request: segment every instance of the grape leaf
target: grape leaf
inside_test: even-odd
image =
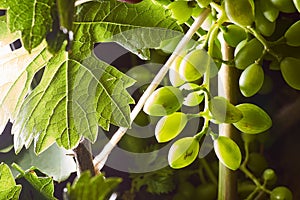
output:
[[[177,25],[175,20],[170,17],[170,16],[161,6],[153,4],[152,0],[145,0],[138,4],[129,4],[123,3],[114,0],[106,1],[94,1],[83,4],[77,7],[76,15],[74,20],[73,29],[75,34],[74,37],[74,49],[81,49],[81,55],[73,55],[77,58],[82,57],[82,51],[92,49],[95,42],[115,41],[143,59],[149,59],[150,53],[148,48],[159,48],[162,41],[169,39],[182,34],[180,31],[182,31],[181,27]]]
[[[90,173],[91,172],[87,171],[83,173],[82,173],[80,177],[76,180],[74,182],[72,186],[69,184],[67,185],[69,200],[79,200],[83,199],[96,200],[103,200],[107,198],[107,197],[117,185],[121,182],[121,178],[106,178],[102,175],[104,174],[99,174],[93,177],[91,177]]]
[[[15,40],[19,38],[20,36],[20,32],[17,32],[11,33],[7,25],[6,18],[6,16],[0,16],[0,48],[5,46],[11,43]]]
[[[50,30],[52,23],[51,12],[51,8],[54,4],[55,0],[21,0],[23,1],[17,0],[0,0],[0,7],[9,10],[7,11],[8,19],[8,25],[11,31],[12,32],[21,31],[22,35],[22,41],[26,50],[30,52],[42,42],[46,36],[46,35]]]
[[[21,185],[16,185],[14,178],[9,168],[6,164],[2,163],[0,165],[0,200],[18,200],[22,187]]]
[[[96,140],[98,128],[98,123],[105,129],[109,129],[109,123],[121,126],[130,127],[130,121],[129,115],[130,111],[128,104],[134,101],[125,89],[129,86],[133,84],[133,80],[106,63],[97,60],[93,55],[80,63],[70,57],[68,52],[61,50],[49,62],[44,72],[41,82],[28,96],[25,100],[21,108],[12,130],[14,137],[14,143],[16,152],[20,151],[24,144],[27,149],[34,138],[35,145],[35,152],[40,153],[46,149],[56,141],[60,145],[68,149],[74,148],[78,143],[82,135],[92,141]]]
[[[38,191],[49,200],[52,200],[57,199],[53,196],[54,192],[54,184],[52,178],[48,177],[38,177],[34,170],[30,170],[24,171],[21,167],[16,164],[13,164],[13,167],[20,172],[20,174],[19,178],[22,177],[23,177]]]
[[[43,63],[46,67],[40,84],[24,98],[28,91],[25,86],[22,91],[22,98],[11,99],[15,101],[19,101],[23,104],[16,103],[11,105],[14,115],[10,116],[10,111],[2,120],[3,125],[9,117],[15,122],[13,128],[15,152],[19,152],[25,144],[26,149],[34,141],[35,153],[41,153],[55,142],[67,149],[75,148],[82,136],[93,142],[97,138],[98,124],[107,131],[110,123],[119,126],[130,127],[130,113],[129,104],[134,102],[125,89],[133,84],[133,80],[123,74],[108,64],[98,60],[91,52],[95,42],[106,41],[116,41],[134,52],[143,52],[139,55],[146,57],[150,48],[159,48],[161,41],[175,36],[174,32],[169,29],[181,30],[174,20],[169,17],[161,7],[153,5],[150,0],[146,0],[142,4],[132,5],[113,1],[90,2],[77,6],[77,13],[73,24],[74,38],[72,47],[68,52],[64,51],[66,44],[51,58],[41,54],[42,58],[47,57]],[[131,32],[134,37],[124,33],[124,31],[137,29],[139,30]],[[14,93],[9,92],[4,96],[4,100],[9,98],[5,97]],[[38,64],[35,62],[29,62],[29,66]],[[26,69],[28,63],[20,65]],[[16,85],[16,78],[10,82]],[[45,50],[47,55],[50,53]]]
[[[8,54],[0,55],[0,94],[0,134],[3,131],[9,119],[14,120],[26,95],[28,92],[33,78],[35,73],[45,65],[51,56],[49,52],[48,53],[46,49],[45,44],[44,44],[33,50],[30,55],[24,48],[21,48]]]

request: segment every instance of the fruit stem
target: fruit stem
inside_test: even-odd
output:
[[[163,79],[167,73],[171,65],[175,59],[182,51],[202,24],[210,12],[210,8],[207,8],[197,17],[192,25],[184,36],[178,44],[174,51],[167,61],[154,78],[151,83],[141,97],[132,111],[130,115],[131,122],[133,121],[143,107],[144,104],[149,97],[158,86]],[[124,127],[120,127],[114,134],[110,141],[106,144],[101,152],[95,157],[93,161],[94,163],[95,169],[101,170],[104,164],[106,159],[113,149],[123,136],[126,132],[128,128]]]
[[[247,199],[252,199],[255,194],[260,190],[261,190],[269,194],[272,192],[266,188],[266,182],[262,185],[258,179],[248,170],[246,166],[248,162],[249,156],[249,142],[244,142],[245,156],[245,158],[239,169],[249,178],[251,179],[256,186],[256,189],[249,195]]]
[[[265,50],[261,58],[260,59],[264,56],[264,54],[268,53],[275,57],[279,63],[282,59],[282,56],[279,55],[270,48],[270,43],[266,40],[265,39],[262,35],[258,33],[255,29],[251,27],[247,27],[246,30],[246,31],[251,33],[254,37],[262,43],[264,47],[264,51]]]

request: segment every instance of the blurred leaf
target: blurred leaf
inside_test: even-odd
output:
[[[0,165],[0,200],[18,200],[22,187],[21,185],[16,185],[14,178],[9,168],[6,164],[2,163]]]
[[[107,199],[108,195],[112,193],[112,192],[122,180],[120,179],[122,178],[106,178],[102,175],[104,174],[99,174],[93,177],[91,177],[90,173],[91,172],[87,171],[83,173],[82,173],[80,177],[76,180],[74,182],[71,187],[70,183],[67,185],[69,200],[80,200],[84,199],[93,200],[103,200]]]

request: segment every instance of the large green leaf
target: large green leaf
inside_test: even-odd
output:
[[[12,121],[14,120],[25,97],[28,92],[31,83],[35,73],[45,65],[51,56],[49,52],[48,53],[44,45],[40,45],[38,48],[34,49],[30,55],[24,48],[21,48],[8,54],[0,55],[0,94],[0,134],[4,130],[5,126],[9,119]]]
[[[50,30],[52,23],[51,12],[51,8],[56,0],[0,0],[0,7],[3,8],[8,9],[8,23],[9,27],[12,32],[21,31],[22,35],[22,40],[25,48],[30,52],[34,48],[38,46],[44,39],[46,35]]]
[[[22,187],[21,185],[16,185],[14,178],[9,168],[6,164],[2,163],[0,165],[0,200],[18,200]]]
[[[85,50],[88,56],[89,50],[93,48],[94,42],[114,41],[119,43],[123,46],[144,59],[149,59],[149,48],[159,48],[161,41],[172,38],[180,34],[181,29],[165,10],[161,6],[153,4],[152,0],[145,0],[138,4],[129,4],[123,3],[113,0],[107,1],[94,1],[83,4],[77,7],[76,15],[73,26],[74,32],[74,48],[77,53],[79,48],[82,54],[78,55],[73,55],[77,58],[81,58]]]
[[[36,154],[45,150],[55,142],[68,149],[75,148],[82,136],[94,142],[97,136],[98,124],[107,131],[110,123],[119,126],[130,127],[130,113],[129,104],[134,102],[125,89],[133,84],[133,80],[123,74],[108,64],[98,60],[92,53],[94,43],[104,41],[115,41],[144,58],[149,58],[149,48],[159,48],[161,41],[172,38],[180,33],[176,30],[181,30],[174,20],[166,13],[162,7],[154,5],[150,0],[146,0],[142,3],[135,5],[130,5],[112,0],[110,1],[93,1],[78,6],[73,25],[74,37],[71,48],[68,52],[65,51],[66,43],[50,60],[51,54],[44,49],[41,53],[33,56],[34,60],[43,58],[43,62],[32,61],[18,64],[22,69],[17,72],[30,71],[30,77],[26,79],[25,75],[14,76],[9,82],[13,85],[19,84],[18,90],[21,95],[15,97],[10,90],[1,97],[0,102],[4,111],[9,110],[4,116],[1,124],[5,124],[9,118],[14,122],[13,130],[15,151],[19,152],[23,146],[28,147],[34,141]],[[46,65],[42,80],[38,86],[24,98],[28,91],[28,87],[34,73],[44,65]],[[2,76],[6,76],[10,68],[6,68]],[[33,70],[27,68],[32,66],[40,65]],[[9,60],[6,65],[16,66]],[[9,99],[12,103],[8,104],[4,99]],[[4,5],[11,4],[5,1]],[[10,105],[11,109],[5,107]]]
[[[11,43],[15,40],[19,38],[20,37],[20,33],[18,32],[11,33],[7,25],[7,23],[6,16],[0,16],[0,48],[5,46]]]
[[[119,178],[106,178],[102,175],[104,174],[99,174],[94,177],[91,177],[90,173],[91,172],[87,171],[83,173],[82,173],[80,177],[76,180],[74,182],[72,186],[69,184],[67,185],[69,198],[71,200],[80,200],[84,199],[95,200],[103,200],[107,199],[108,196],[115,188],[121,181],[121,179]]]
[[[133,84],[133,80],[106,63],[102,62],[91,56],[81,63],[71,58],[68,52],[62,50],[52,58],[45,69],[41,82],[28,96],[25,100],[21,108],[12,130],[14,137],[14,144],[16,152],[19,152],[24,144],[28,148],[34,138],[35,145],[35,151],[39,153],[45,150],[56,141],[60,145],[68,149],[74,148],[78,143],[82,136],[83,136],[94,142],[97,136],[98,124],[107,130],[110,123],[120,126],[130,127],[130,121],[129,115],[130,111],[128,104],[133,103],[133,100],[126,90],[127,87]]]

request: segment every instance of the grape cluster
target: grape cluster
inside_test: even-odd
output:
[[[209,85],[209,78],[213,77],[221,66],[217,63],[224,63],[240,70],[239,87],[242,96],[249,97],[256,95],[262,88],[265,83],[265,70],[278,70],[287,84],[296,90],[300,90],[300,35],[300,0],[230,0],[216,1],[208,0],[186,1],[151,0],[157,4],[162,5],[179,24],[190,26],[195,17],[199,16],[206,8],[210,8],[211,12],[197,32],[197,42],[191,47],[184,49],[178,54],[170,67],[169,76],[169,82],[171,86],[162,87],[155,91],[147,101],[143,111],[149,115],[162,116],[156,126],[155,135],[158,142],[169,142],[180,134],[190,119],[197,117],[204,117],[204,125],[194,137],[185,137],[175,141],[170,149],[168,159],[170,166],[176,169],[188,166],[196,159],[201,145],[201,139],[203,135],[211,135],[215,152],[220,162],[230,169],[235,170],[240,168],[251,177],[256,180],[251,174],[256,170],[247,169],[252,167],[247,155],[246,161],[242,163],[242,156],[238,145],[230,138],[218,135],[210,130],[209,123],[219,124],[224,123],[233,124],[242,134],[253,135],[267,131],[272,125],[272,121],[268,114],[261,108],[254,104],[244,103],[235,106],[222,97],[211,97]],[[260,180],[256,181],[255,189],[262,190],[273,199],[292,199],[292,194],[288,188],[280,186],[270,190],[266,186],[275,180],[276,175],[273,169],[266,169],[261,178],[265,185],[260,185]],[[222,60],[221,44],[224,40],[232,48],[234,48],[234,58],[230,60]],[[179,110],[184,106],[196,106],[204,104],[204,110],[197,114],[184,113]]]

